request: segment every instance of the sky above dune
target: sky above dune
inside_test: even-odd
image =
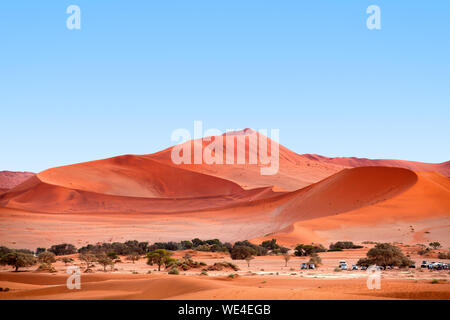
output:
[[[146,154],[155,152],[175,144],[170,139],[172,131],[178,128],[193,130],[194,119],[203,121],[205,129],[280,129],[280,143],[298,153],[314,153],[329,156],[350,156],[440,162],[450,160],[450,89],[450,1],[313,1],[209,0],[187,1],[19,1],[0,2],[0,135],[1,139],[0,170],[40,171],[50,167],[124,154]],[[381,31],[366,28],[367,6],[377,4],[381,10]],[[81,9],[81,30],[68,30],[66,7],[76,3]]]

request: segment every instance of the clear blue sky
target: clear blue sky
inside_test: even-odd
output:
[[[0,1],[0,170],[19,170],[40,171],[50,167],[130,153],[143,154],[153,153],[171,145],[170,135],[175,128],[193,128],[193,120],[202,120],[206,128],[279,128],[281,143],[298,153],[316,153],[328,156],[353,156],[375,158],[392,158],[430,162],[450,161],[450,1],[363,1],[236,0],[104,1],[97,0],[47,1]],[[67,30],[66,25],[66,9],[71,3],[81,7],[81,30]],[[372,4],[380,5],[382,30],[366,29],[366,8]]]

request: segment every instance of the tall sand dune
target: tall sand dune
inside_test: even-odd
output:
[[[184,146],[191,151],[190,164],[182,163],[176,166],[188,170],[222,178],[236,183],[246,189],[274,186],[286,191],[293,191],[319,181],[343,169],[343,165],[324,163],[299,155],[274,141],[251,129],[244,130],[229,133],[220,137],[223,142],[221,156],[223,164],[194,164],[194,147],[197,142],[201,149],[201,153],[216,155],[214,145],[217,137],[210,137],[208,141],[200,140],[188,141],[180,146],[172,147],[157,153],[147,156],[153,159],[174,166],[171,157],[174,148]],[[271,156],[272,144],[278,147],[279,153],[279,169],[276,175],[261,175],[261,168],[269,166],[263,160],[269,161]],[[232,150],[232,164],[227,164],[227,149]],[[267,141],[267,147],[260,150],[260,141]],[[244,157],[238,158],[238,147]]]

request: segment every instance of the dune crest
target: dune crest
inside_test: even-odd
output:
[[[323,163],[334,164],[349,167],[376,166],[396,167],[403,168],[415,171],[433,171],[441,174],[447,177],[450,177],[450,161],[445,162],[441,163],[427,163],[412,161],[401,160],[387,159],[372,159],[352,157],[339,157],[333,158],[312,154],[306,154],[302,155],[309,159],[318,161]]]

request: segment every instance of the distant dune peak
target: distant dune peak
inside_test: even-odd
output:
[[[9,190],[20,184],[26,180],[34,176],[35,174],[31,172],[25,172],[5,171],[0,171],[0,192]]]
[[[234,136],[245,135],[250,135],[258,133],[258,132],[250,128],[245,128],[245,129],[233,131],[230,131],[223,134],[224,136],[226,135],[231,136],[236,135]]]
[[[312,160],[324,163],[340,165],[346,167],[380,166],[391,167],[396,167],[409,169],[415,171],[434,171],[443,175],[450,178],[450,161],[445,162],[441,163],[428,163],[413,161],[390,159],[373,159],[353,157],[327,157],[315,154],[303,154],[303,156],[311,160]]]

